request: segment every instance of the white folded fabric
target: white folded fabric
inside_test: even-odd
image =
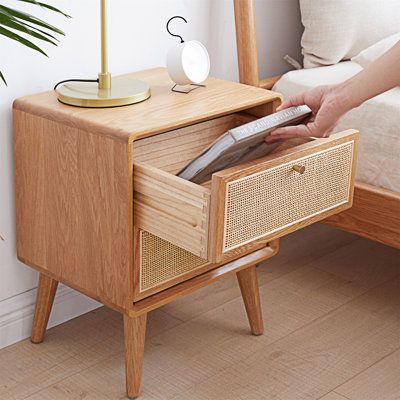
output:
[[[400,31],[395,34],[385,38],[370,46],[351,59],[353,61],[365,68],[395,45],[400,39]]]
[[[400,0],[300,0],[301,19],[305,29],[301,41],[304,58],[304,68],[335,64],[343,60],[349,60],[368,47],[374,44],[380,40],[398,32],[400,28]]]

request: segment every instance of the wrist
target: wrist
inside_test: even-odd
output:
[[[355,88],[353,88],[351,79],[342,83],[335,85],[333,91],[337,101],[343,113],[345,113],[356,107],[360,105],[357,101],[357,97],[355,94]]]

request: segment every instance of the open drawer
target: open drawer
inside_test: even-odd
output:
[[[249,116],[234,114],[134,142],[133,154],[134,166],[134,225],[141,230],[148,232],[212,263],[218,263],[228,259],[232,259],[232,255],[250,251],[255,247],[346,209],[352,205],[358,133],[352,129],[323,139],[310,139],[305,143],[293,142],[291,147],[279,150],[263,158],[226,169],[213,174],[211,182],[200,186],[173,175],[218,136],[228,129],[248,121]]]

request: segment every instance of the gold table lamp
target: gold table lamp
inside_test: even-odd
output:
[[[101,71],[98,75],[98,80],[95,82],[80,82],[72,80],[61,85],[56,88],[59,101],[66,104],[83,107],[111,107],[127,105],[137,103],[147,99],[151,94],[149,85],[145,82],[125,76],[112,78],[108,68],[107,45],[107,19],[106,0],[100,0],[101,16]]]

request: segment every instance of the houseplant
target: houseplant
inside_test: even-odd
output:
[[[45,42],[57,45],[58,40],[56,35],[64,35],[64,32],[44,21],[32,15],[14,8],[5,6],[0,3],[0,36],[16,41],[23,45],[41,53],[46,56],[48,55],[33,41],[38,40],[40,43]],[[13,0],[17,2],[30,3],[36,6],[44,8],[52,12],[61,14],[69,18],[69,15],[58,9],[48,4],[34,0]],[[5,77],[0,69],[0,79],[6,84]]]

